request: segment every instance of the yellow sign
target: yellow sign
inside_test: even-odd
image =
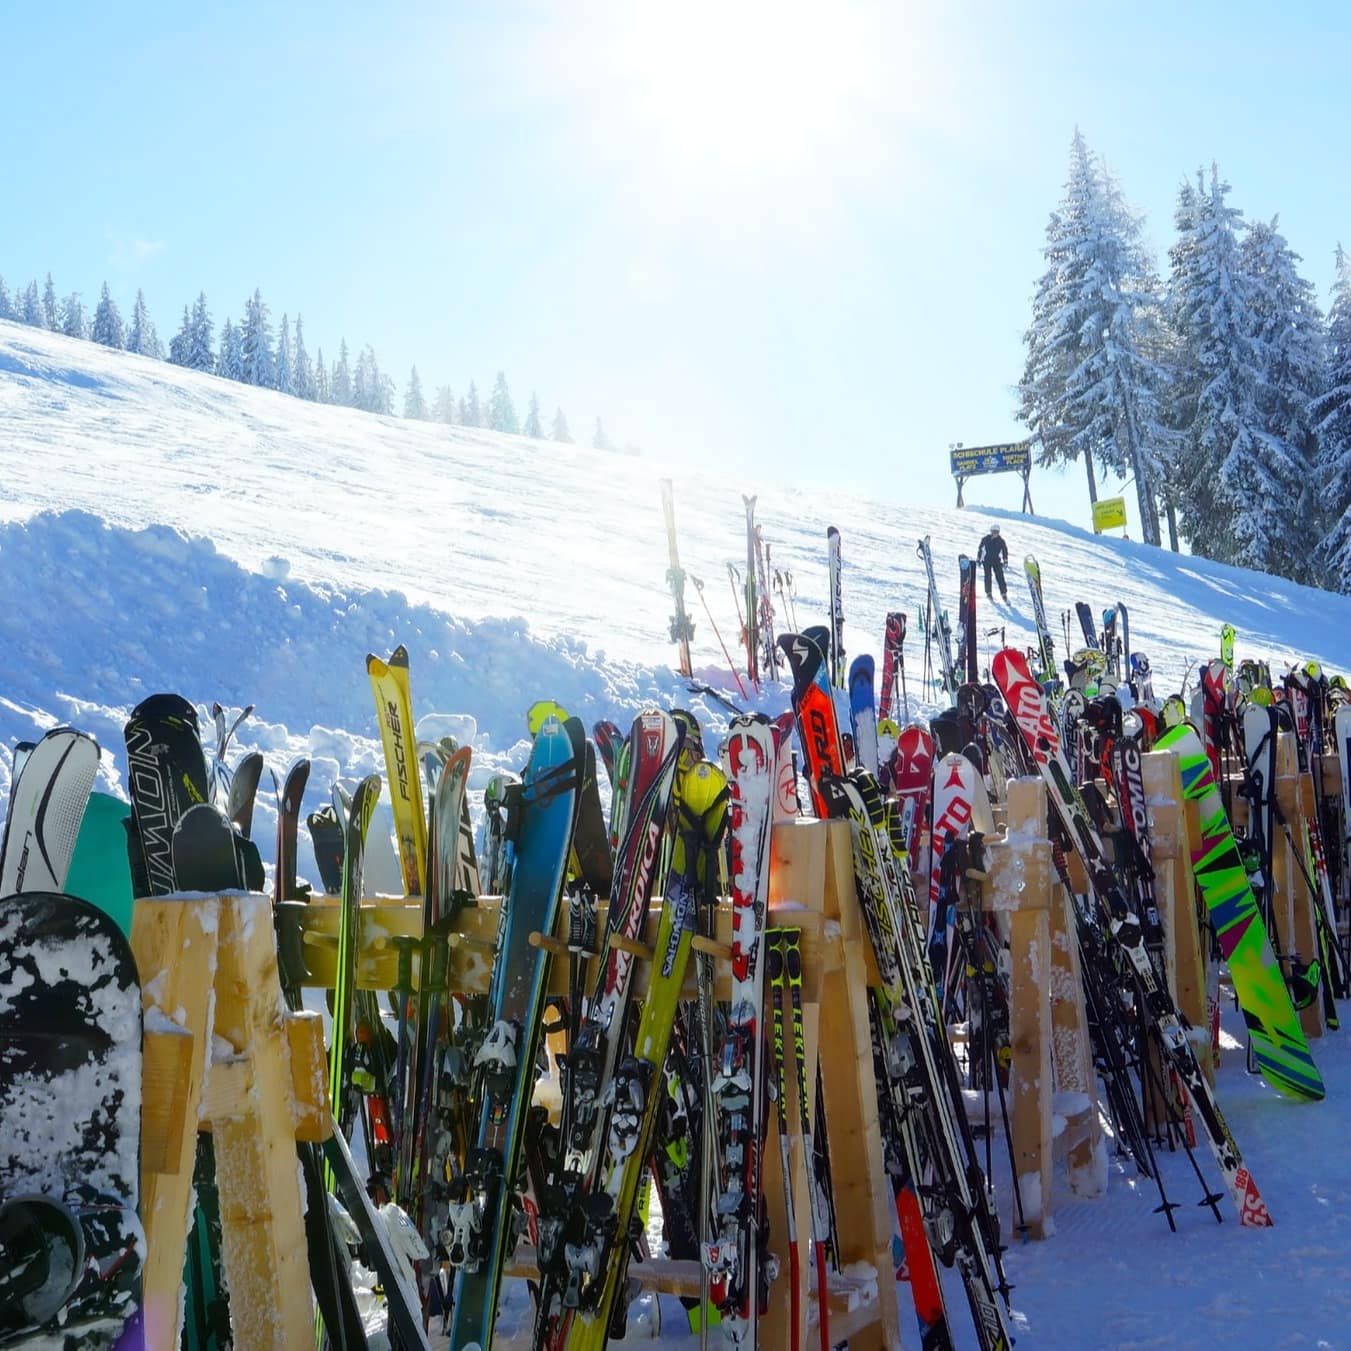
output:
[[[1127,523],[1126,506],[1124,497],[1119,496],[1100,500],[1094,503],[1092,508],[1093,528],[1096,533],[1116,527],[1125,527]]]

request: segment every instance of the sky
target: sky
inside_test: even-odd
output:
[[[0,739],[6,749],[60,722],[93,734],[102,748],[97,788],[124,797],[127,774],[123,729],[131,706],[155,690],[178,690],[198,706],[205,727],[212,698],[234,715],[252,703],[227,760],[258,750],[278,776],[302,753],[313,762],[302,810],[323,806],[335,780],[384,770],[365,656],[408,644],[416,738],[450,735],[473,747],[469,800],[477,817],[488,777],[526,761],[525,709],[538,697],[554,698],[590,726],[605,716],[627,728],[645,705],[694,709],[710,752],[727,727],[723,710],[673,675],[658,498],[644,463],[583,448],[560,453],[484,431],[417,425],[312,404],[0,321]],[[1273,1229],[1241,1229],[1226,1198],[1216,1225],[1181,1151],[1160,1154],[1178,1233],[1154,1210],[1158,1197],[1123,1159],[1109,1158],[1104,1197],[1073,1196],[1063,1162],[1053,1168],[1048,1242],[1021,1242],[1002,1141],[991,1146],[1019,1351],[1162,1346],[1252,1349],[1343,1347],[1351,1320],[1351,1176],[1344,1159],[1351,1114],[1351,1008],[1342,1004],[1343,1030],[1312,1045],[1329,1094],[1324,1103],[1291,1103],[1244,1070],[1242,1017],[1225,996],[1217,1098],[1274,1220]],[[1238,626],[1237,658],[1266,657],[1280,673],[1297,657],[1317,656],[1331,673],[1351,669],[1351,598],[1043,520],[1016,524],[1017,545],[1041,558],[1050,623],[1075,599],[1129,606],[1133,647],[1151,655],[1157,693],[1175,691],[1196,661],[1215,653],[1222,621]],[[944,596],[956,598],[956,556],[978,514],[767,486],[758,504],[777,557],[797,572],[800,626],[825,613],[824,521],[844,522],[844,637],[849,656],[878,651],[887,608],[915,608],[923,574],[909,541],[929,531]],[[712,471],[676,479],[683,563],[708,577],[711,606],[727,633],[731,601],[715,570],[734,548],[739,507]],[[1008,606],[979,604],[982,662],[1002,639],[1021,647],[1032,640],[1029,598],[1016,583]],[[931,717],[939,706],[923,682],[922,640],[912,626],[906,646],[910,716]],[[397,870],[388,824],[366,851],[370,890],[394,890]],[[264,860],[272,862],[277,813],[266,773],[253,822]],[[960,1285],[947,1273],[947,1296],[961,1346],[972,1344]],[[662,1348],[695,1351],[668,1296]],[[508,1288],[503,1321],[528,1326],[528,1296],[520,1280]],[[698,664],[715,661],[706,619],[695,609]],[[454,508],[454,528],[434,511],[407,511],[408,495]],[[307,830],[296,848],[300,876],[318,879]],[[0,750],[0,817],[11,792],[11,755]],[[759,705],[781,712],[787,689],[767,682]],[[1204,1145],[1197,1162],[1212,1186],[1219,1178]],[[559,506],[586,498],[588,508],[560,521]],[[1062,1117],[1083,1100],[1056,1095],[1052,1105]],[[326,474],[315,474],[315,446],[324,446]],[[613,541],[627,533],[620,568]],[[731,691],[727,673],[703,672]]]
[[[952,504],[947,448],[1019,439],[1014,393],[1047,217],[1060,198],[1074,126],[1119,177],[1164,262],[1179,181],[1215,160],[1250,218],[1276,215],[1326,304],[1335,245],[1347,230],[1345,149],[1323,130],[1342,123],[1351,13],[1331,4],[1275,11],[1250,3],[1131,6],[829,3],[691,0],[687,3],[265,4],[244,0],[227,8],[144,3],[128,10],[91,3],[0,8],[0,46],[14,54],[0,88],[7,209],[0,210],[0,272],[12,288],[51,271],[60,295],[78,289],[92,307],[104,279],[126,311],[140,287],[166,344],[186,303],[204,289],[218,327],[258,286],[277,321],[303,313],[309,350],[371,345],[402,393],[414,362],[426,387],[488,388],[503,369],[521,412],[534,388],[548,416],[560,404],[580,440],[603,415],[609,435],[663,465],[722,469],[743,489],[775,481],[811,487],[847,476],[896,500]],[[1036,510],[1087,522],[1083,472],[1033,473]],[[967,501],[1017,508],[1022,484],[1007,475],[969,484]]]

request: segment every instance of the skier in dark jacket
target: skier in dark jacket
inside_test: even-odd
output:
[[[984,588],[987,599],[992,599],[992,577],[997,580],[1002,600],[1008,602],[1007,587],[1003,569],[1008,560],[1007,547],[1001,535],[999,525],[992,525],[989,532],[980,541],[977,554],[977,563],[983,565],[984,573]]]

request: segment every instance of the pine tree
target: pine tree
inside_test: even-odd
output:
[[[290,394],[294,392],[293,377],[293,360],[288,315],[284,313],[277,344],[273,375],[274,387],[282,393]]]
[[[366,411],[383,415],[392,415],[396,387],[391,377],[381,371],[371,344],[366,344],[361,354],[354,379],[354,402]]]
[[[340,343],[339,357],[333,368],[331,380],[331,401],[335,404],[343,406],[351,406],[353,402],[353,386],[347,345],[344,337]]]
[[[562,409],[558,405],[553,419],[550,436],[553,441],[566,444],[573,444],[573,438],[570,432],[567,421]]]
[[[428,420],[428,411],[416,365],[411,368],[410,377],[404,400],[403,417],[418,420]]]
[[[262,300],[260,290],[256,288],[252,297],[246,300],[245,317],[240,327],[241,357],[242,362],[241,379],[247,384],[270,388],[274,383],[275,360],[272,348],[268,306]]]
[[[523,430],[524,436],[541,439],[543,435],[542,426],[540,418],[540,407],[537,393],[532,390],[527,416]]]
[[[1143,538],[1159,544],[1157,497],[1164,471],[1160,453],[1169,437],[1160,420],[1158,393],[1168,373],[1145,354],[1158,325],[1157,287],[1151,262],[1140,243],[1141,220],[1127,208],[1118,186],[1094,159],[1076,127],[1064,197],[1050,217],[1043,254],[1048,264],[1037,284],[1031,325],[1024,336],[1027,355],[1020,387],[1021,415],[1040,445],[1038,462],[1047,465],[1083,459],[1092,502],[1097,498],[1094,459],[1105,469],[1129,474],[1135,479]]]
[[[1311,407],[1319,442],[1318,479],[1324,485],[1332,523],[1319,545],[1319,560],[1333,586],[1343,592],[1351,591],[1351,260],[1338,243],[1335,253],[1335,278],[1332,303],[1328,317],[1324,390]]]
[[[32,281],[24,291],[22,300],[21,317],[23,322],[28,325],[40,328],[45,326],[45,318],[36,281]]]
[[[204,292],[200,292],[193,307],[190,331],[185,353],[185,365],[192,369],[205,372],[216,371],[217,365],[213,352],[213,325]]]
[[[436,421],[447,424],[453,424],[456,419],[456,405],[451,387],[447,385],[438,387],[431,414]]]
[[[492,430],[512,434],[519,434],[519,424],[504,372],[498,371],[490,401],[489,412],[489,425]]]
[[[220,347],[216,373],[225,378],[238,381],[243,379],[243,361],[241,332],[228,317],[220,332]]]
[[[61,313],[61,330],[65,335],[82,339],[88,337],[88,323],[82,298],[79,293],[72,292],[63,303]]]
[[[1240,258],[1249,292],[1262,379],[1254,394],[1259,425],[1265,439],[1259,462],[1235,479],[1235,490],[1247,505],[1240,522],[1241,560],[1299,581],[1313,582],[1322,576],[1314,555],[1328,509],[1324,486],[1313,475],[1318,453],[1314,406],[1324,387],[1326,355],[1325,325],[1312,284],[1298,273],[1299,258],[1279,232],[1277,219],[1250,224],[1241,245]],[[1254,483],[1265,498],[1260,511],[1249,495]]]
[[[14,305],[3,277],[0,275],[0,320],[12,320],[15,316]]]
[[[44,327],[52,331],[57,331],[60,326],[59,306],[52,276],[49,270],[46,277],[42,298],[42,307]]]
[[[127,339],[127,350],[138,354],[156,359],[163,359],[163,351],[154,326],[149,317],[142,290],[138,289],[134,305],[132,322]]]
[[[302,316],[297,315],[295,338],[294,369],[292,383],[293,391],[297,397],[308,400],[314,400],[316,396],[314,372],[304,341]]]
[[[1211,558],[1269,570],[1276,561],[1269,548],[1271,466],[1264,458],[1269,448],[1255,395],[1265,373],[1258,342],[1252,280],[1244,273],[1238,236],[1244,225],[1241,212],[1227,203],[1228,188],[1213,165],[1209,184],[1198,171],[1196,189],[1180,194],[1175,218],[1180,234],[1170,254],[1173,269],[1170,284],[1171,319],[1178,343],[1178,378],[1174,383],[1173,424],[1183,433],[1177,463],[1182,524],[1195,551]]]
[[[471,380],[466,398],[461,400],[460,411],[460,421],[463,425],[471,427],[480,427],[484,425],[482,411],[477,393],[475,382]]]
[[[127,340],[122,318],[105,282],[102,286],[100,300],[96,310],[91,335],[93,341],[112,348],[123,349]]]
[[[314,372],[314,388],[313,397],[316,402],[323,403],[333,402],[329,372],[324,360],[322,346],[317,351]]]
[[[599,414],[596,418],[592,444],[594,449],[607,450],[614,449],[604,430]]]
[[[171,339],[169,347],[168,358],[169,364],[187,367],[192,334],[192,320],[189,308],[185,303],[180,328]]]

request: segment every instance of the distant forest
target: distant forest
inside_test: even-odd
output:
[[[546,430],[537,394],[532,389],[524,418],[519,416],[504,372],[498,371],[490,395],[482,397],[472,379],[458,400],[450,385],[439,385],[428,398],[416,365],[412,366],[399,410],[395,380],[382,370],[371,344],[364,345],[353,363],[346,339],[340,340],[336,358],[328,363],[320,346],[311,358],[299,312],[293,325],[285,312],[274,334],[270,309],[256,288],[238,319],[226,318],[217,332],[204,292],[183,309],[180,326],[165,348],[148,313],[142,290],[138,290],[128,325],[104,282],[92,318],[79,291],[60,299],[50,271],[42,287],[35,281],[12,293],[0,275],[0,320],[11,320],[225,378],[317,402],[355,408],[367,412],[485,429],[572,444],[575,440],[561,406],[557,406]],[[637,446],[615,444],[597,415],[590,444],[599,449],[639,454]]]

